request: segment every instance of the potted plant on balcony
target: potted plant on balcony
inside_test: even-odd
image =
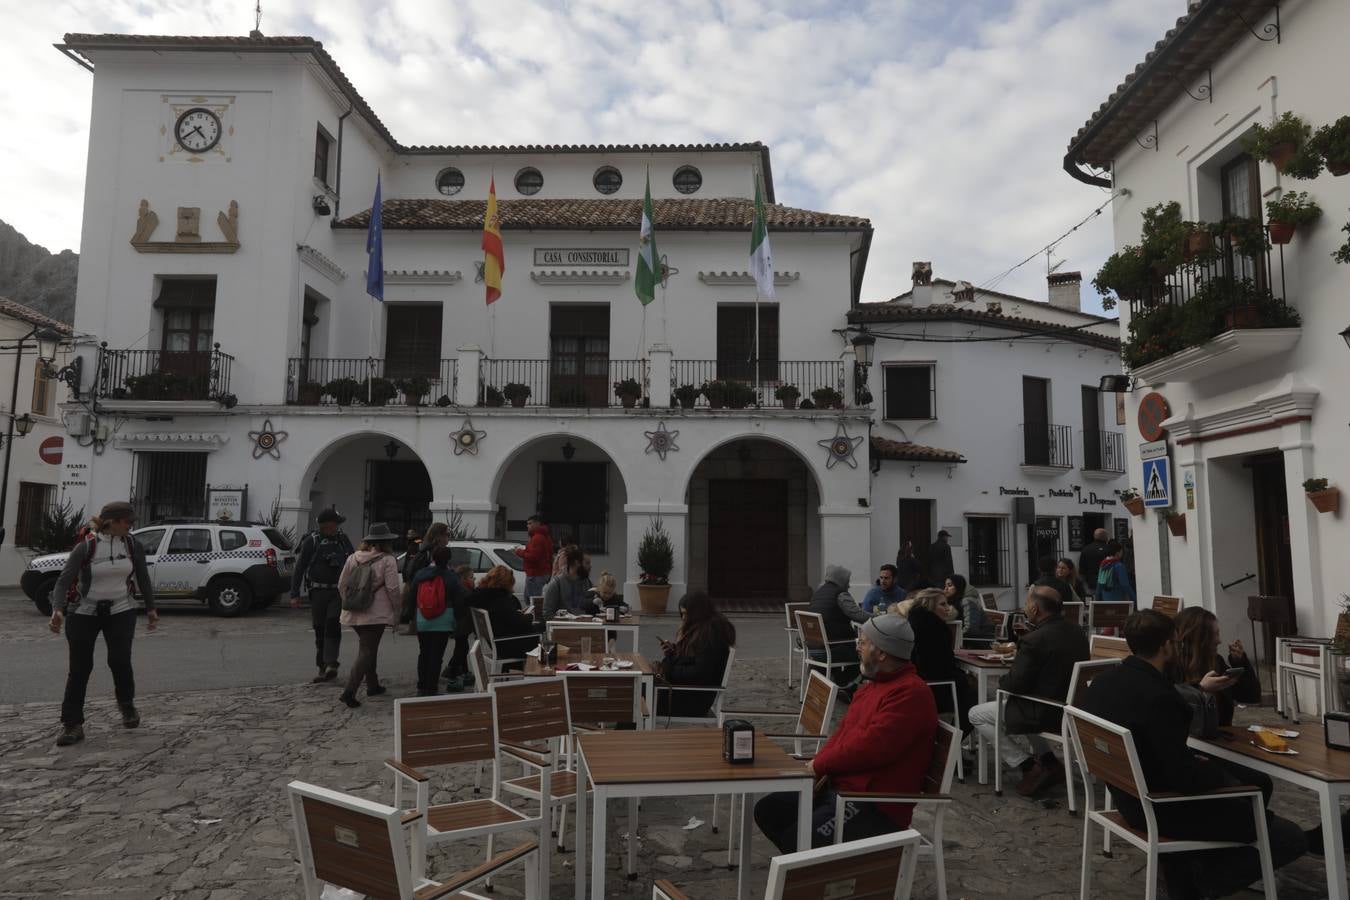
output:
[[[1212,226],[1216,235],[1226,237],[1237,252],[1245,257],[1258,258],[1268,252],[1271,246],[1265,230],[1257,219],[1240,216],[1229,216]]]
[[[1297,228],[1314,222],[1322,215],[1322,211],[1306,192],[1286,192],[1278,199],[1267,201],[1270,240],[1275,244],[1284,245],[1291,241]]]
[[[646,530],[639,544],[637,555],[641,575],[638,586],[641,608],[644,615],[663,614],[667,608],[670,592],[669,575],[673,567],[673,544],[658,512]]]
[[[409,406],[414,407],[422,406],[423,398],[430,392],[430,381],[426,377],[418,375],[400,379],[395,382],[397,389],[404,394],[405,403]]]
[[[1334,260],[1339,264],[1350,264],[1350,237],[1347,238],[1344,243],[1331,254]],[[1341,230],[1350,236],[1350,221],[1343,225]]]
[[[379,376],[373,376],[359,386],[357,399],[373,407],[383,407],[392,399],[397,396],[398,390],[393,381]]]
[[[682,409],[693,409],[700,394],[700,389],[691,384],[683,384],[672,390],[672,395],[679,404]]]
[[[302,405],[318,405],[321,401],[322,396],[324,392],[324,387],[321,383],[315,382],[307,381],[301,383],[298,390],[298,402]]]
[[[840,392],[831,387],[825,386],[811,391],[811,397],[816,408],[825,408],[844,409],[844,397]]]
[[[1165,276],[1175,271],[1183,263],[1188,236],[1193,229],[1192,224],[1182,221],[1179,201],[1155,204],[1143,212],[1142,241],[1141,248],[1155,276]]]
[[[1309,478],[1302,483],[1310,501],[1320,513],[1337,513],[1339,509],[1339,488],[1332,486],[1328,486],[1328,478]]]
[[[732,409],[743,409],[756,403],[757,399],[756,391],[749,384],[739,381],[728,381],[726,387],[726,405]]]
[[[344,377],[331,380],[324,385],[323,389],[324,393],[334,398],[334,402],[339,406],[351,406],[362,384],[352,377]]]
[[[1121,491],[1119,495],[1122,503],[1125,507],[1133,516],[1142,517],[1145,512],[1144,502],[1138,490],[1133,488],[1128,488]]]
[[[1102,303],[1104,309],[1114,309],[1117,299],[1130,300],[1144,299],[1154,281],[1152,269],[1139,246],[1128,245],[1109,256],[1092,280],[1092,284],[1103,298]]]
[[[501,396],[515,408],[523,408],[532,392],[531,387],[525,383],[509,382],[502,387]]]
[[[483,399],[479,405],[489,407],[502,407],[505,401],[505,397],[501,390],[490,384],[486,384],[483,388]]]
[[[1186,523],[1186,514],[1172,509],[1165,509],[1161,514],[1166,522],[1169,530],[1173,536],[1185,538],[1187,534]]]
[[[781,402],[784,409],[789,410],[795,409],[801,394],[799,388],[792,384],[782,384],[775,389],[774,395],[775,399]]]
[[[815,410],[815,405],[810,398],[803,398],[798,405],[798,410]]]
[[[701,393],[708,399],[710,408],[719,410],[725,406],[728,382],[718,379],[703,382]]]
[[[1333,123],[1321,126],[1314,134],[1309,144],[1310,149],[1324,160],[1327,168],[1334,176],[1341,176],[1350,173],[1350,116],[1342,116]]]
[[[453,405],[453,401],[448,394],[443,394],[435,401],[435,405],[439,408],[446,408]]]
[[[615,394],[620,400],[623,408],[634,408],[642,393],[641,385],[634,378],[626,378],[613,383]]]
[[[1246,142],[1247,148],[1254,156],[1269,161],[1282,173],[1294,178],[1307,179],[1315,178],[1321,169],[1321,158],[1308,148],[1311,137],[1311,127],[1300,117],[1291,112],[1286,112],[1267,127],[1257,123]]]

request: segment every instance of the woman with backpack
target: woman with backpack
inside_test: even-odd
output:
[[[141,593],[147,612],[147,633],[156,631],[159,617],[143,549],[129,533],[134,524],[134,510],[129,502],[109,502],[90,523],[88,534],[73,547],[51,594],[53,611],[48,625],[58,635],[64,629],[68,645],[69,670],[61,710],[62,732],[55,744],[65,747],[83,740],[83,709],[88,682],[93,670],[95,643],[102,632],[107,649],[107,662],[114,679],[115,693],[125,728],[137,728],[141,721],[134,704],[135,688],[131,654],[136,622],[135,593]]]
[[[1127,568],[1122,559],[1122,543],[1113,539],[1106,543],[1106,557],[1102,560],[1097,574],[1095,600],[1100,601],[1127,601],[1137,605],[1136,593],[1131,581]]]
[[[452,554],[448,546],[438,546],[431,552],[431,564],[422,568],[413,576],[411,590],[416,605],[416,631],[419,647],[417,667],[417,696],[433,696],[438,694],[439,675],[446,648],[456,626],[455,607],[460,604],[463,590],[459,574],[448,565]]]
[[[350,671],[345,689],[339,698],[351,709],[361,706],[354,693],[365,679],[367,697],[379,696],[388,690],[379,684],[377,673],[378,648],[385,629],[397,626],[401,604],[401,585],[397,562],[390,550],[395,536],[384,522],[373,524],[356,552],[348,557],[338,581],[342,608],[340,623],[354,628],[359,642],[358,655]]]

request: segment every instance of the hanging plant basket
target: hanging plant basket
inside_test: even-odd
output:
[[[1328,171],[1334,176],[1339,177],[1350,173],[1350,160],[1334,160],[1328,159],[1326,163]]]
[[[1284,222],[1270,221],[1268,226],[1269,236],[1272,243],[1278,245],[1288,245],[1292,240],[1296,230],[1296,225]]]
[[[1330,487],[1323,490],[1308,492],[1307,496],[1319,513],[1337,513],[1339,509],[1339,502],[1340,492],[1338,487]]]
[[[1167,523],[1169,530],[1173,536],[1185,538],[1187,534],[1186,521],[1186,516],[1184,513],[1172,516],[1167,519]]]
[[[1142,517],[1145,512],[1145,505],[1142,497],[1134,497],[1122,500],[1123,505],[1133,516]]]
[[[1297,152],[1298,148],[1297,144],[1290,142],[1282,142],[1272,147],[1270,151],[1270,160],[1280,173],[1285,173],[1287,165]]]

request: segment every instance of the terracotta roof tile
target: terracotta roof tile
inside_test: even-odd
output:
[[[871,449],[874,457],[886,460],[927,462],[966,463],[966,458],[959,452],[917,444],[912,442],[901,442],[873,435],[871,439]]]
[[[891,301],[886,303],[871,303],[856,305],[848,314],[849,323],[882,322],[892,323],[953,321],[995,325],[1019,332],[1040,334],[1111,350],[1119,350],[1120,339],[1105,336],[1077,327],[1021,316],[1015,316],[945,304],[930,306],[917,309]],[[1088,327],[1109,323],[1116,320],[1101,319],[1096,322],[1088,323]]]
[[[20,303],[0,296],[0,314],[26,322],[37,327],[51,328],[65,335],[73,334],[73,329],[70,324],[60,321]]]
[[[640,199],[511,199],[498,201],[502,229],[638,229],[642,203]],[[429,198],[388,200],[382,203],[382,219],[385,229],[481,230],[486,209],[484,200],[446,200]],[[653,201],[657,231],[674,229],[749,230],[755,204],[749,199],[715,199],[673,198]],[[842,230],[871,232],[871,224],[866,218],[825,213],[767,204],[766,215],[769,230],[785,231]],[[336,228],[368,228],[370,209],[336,222]]]

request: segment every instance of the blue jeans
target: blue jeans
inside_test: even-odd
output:
[[[550,579],[550,576],[527,576],[525,584],[525,595],[523,599],[525,604],[528,605],[532,597],[542,595],[545,587]]]

